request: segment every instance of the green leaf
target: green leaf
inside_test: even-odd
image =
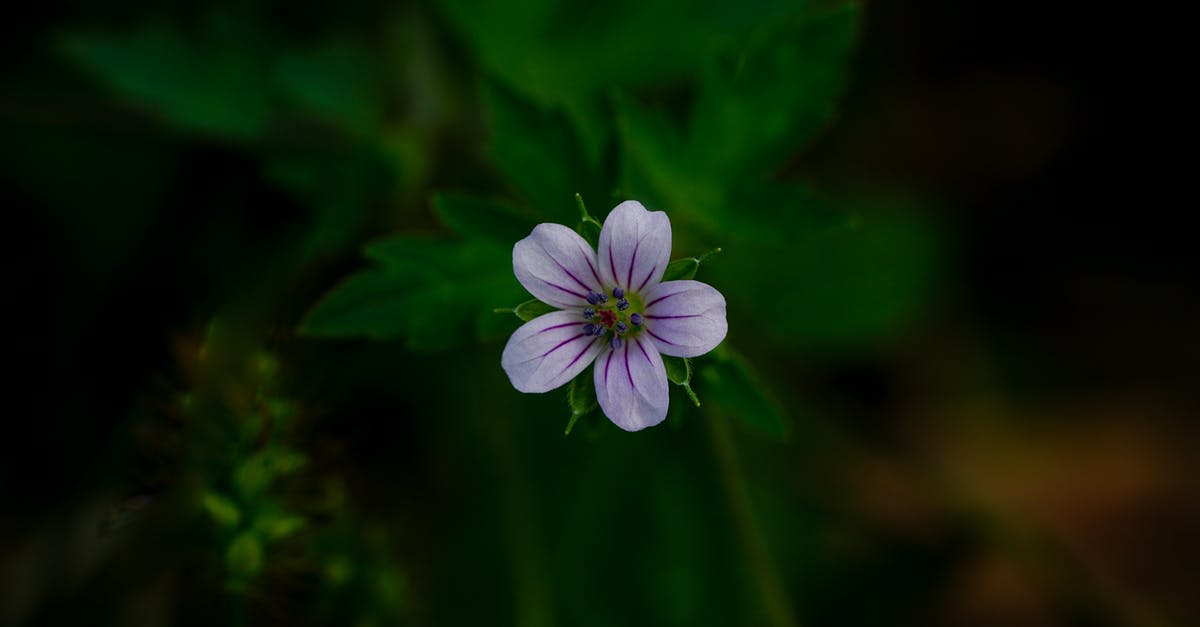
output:
[[[662,355],[662,357],[668,378],[671,382],[683,387],[685,391],[696,407],[699,407],[701,404],[691,385],[693,374],[692,364],[690,359],[670,356],[666,355]]]
[[[369,138],[380,130],[384,117],[383,81],[379,73],[380,65],[366,49],[349,41],[331,41],[311,48],[288,52],[279,58],[274,67],[274,80],[292,101],[341,130],[354,137]]]
[[[703,158],[704,173],[730,181],[765,176],[798,148],[812,141],[832,118],[846,82],[849,58],[858,30],[859,6],[851,2],[809,5],[787,19],[759,31],[731,49],[706,68],[691,125],[691,145]]]
[[[577,134],[562,110],[539,107],[521,98],[503,86],[494,83],[485,94],[492,134],[489,151],[493,161],[500,167],[517,190],[550,222],[567,223],[571,199],[578,193],[586,193],[590,197],[602,197],[598,191],[601,179],[589,162]]]
[[[217,13],[204,21],[199,35],[194,37],[164,26],[150,25],[124,32],[74,32],[60,39],[58,48],[65,57],[102,81],[129,105],[155,114],[180,128],[240,140],[256,139],[262,130],[268,111],[269,80],[268,61],[263,52],[271,47],[242,20]]]
[[[261,538],[252,530],[247,530],[235,537],[226,550],[226,565],[232,577],[238,580],[246,580],[256,575],[262,570],[264,563],[264,552]]]
[[[759,378],[752,371],[742,358],[726,349],[723,357],[719,355],[708,361],[699,373],[705,384],[706,396],[729,414],[760,430],[777,437],[785,435],[786,429],[781,409]]]
[[[671,261],[668,265],[661,280],[664,281],[693,279],[695,276],[702,262],[706,260],[709,256],[722,252],[722,248],[717,248],[698,257],[692,257],[679,259]]]
[[[579,418],[593,411],[598,405],[595,393],[592,367],[590,367],[574,378],[568,386],[567,402],[571,412],[569,421],[564,431],[564,435],[569,435]]]
[[[379,264],[353,274],[323,297],[307,315],[301,327],[301,334],[323,337],[367,337],[375,339],[404,339],[408,348],[416,350],[443,350],[463,345],[477,336],[480,316],[492,310],[494,303],[515,300],[520,291],[511,273],[511,248],[482,240],[469,240],[461,243],[411,236],[399,236],[368,246],[365,254]]]
[[[513,309],[513,313],[522,320],[528,322],[540,316],[558,310],[552,306],[535,299],[522,303]]]
[[[207,491],[202,498],[202,505],[206,511],[218,525],[229,528],[236,528],[241,519],[241,514],[237,505],[231,499],[215,492]]]
[[[536,223],[535,219],[519,207],[507,202],[459,192],[441,192],[434,195],[432,203],[434,212],[444,224],[457,234],[468,237],[481,237],[510,245],[529,235]]]
[[[305,517],[275,511],[261,513],[254,522],[254,528],[263,534],[266,539],[273,541],[280,540],[294,533],[305,525]]]

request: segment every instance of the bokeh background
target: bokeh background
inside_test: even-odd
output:
[[[410,3],[351,0],[327,5],[272,2],[41,2],[6,16],[0,88],[0,203],[4,208],[6,386],[0,555],[0,625],[771,625],[1200,625],[1200,514],[1195,385],[1200,373],[1193,237],[1170,223],[1150,181],[1161,153],[1142,150],[1141,139],[1171,129],[1141,58],[1131,54],[1134,15],[1125,9],[1026,8],[998,2],[606,2],[444,0]],[[696,408],[677,387],[664,425],[628,435],[593,410],[563,435],[572,413],[563,390],[533,397],[513,391],[498,364],[503,341],[521,320],[503,311],[528,299],[511,275],[510,246],[538,222],[579,223],[576,192],[599,219],[623,198],[670,212],[678,259],[721,248],[697,273],[728,297],[730,333],[721,351],[695,361]]]

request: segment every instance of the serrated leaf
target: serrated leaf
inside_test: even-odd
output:
[[[704,380],[706,396],[712,403],[717,404],[729,414],[758,429],[776,437],[782,437],[786,431],[781,409],[763,383],[752,371],[743,359],[730,351],[724,351],[725,355],[708,361],[700,371],[700,377]]]
[[[583,416],[591,412],[598,406],[593,379],[593,368],[589,366],[585,371],[575,377],[568,386],[567,402],[571,412],[569,421],[564,431],[564,435],[569,435],[577,421]]]
[[[486,198],[471,194],[458,192],[439,192],[433,198],[432,203],[434,212],[444,224],[457,234],[468,237],[481,237],[510,245],[529,235],[536,223],[534,218],[517,206],[502,200]]]
[[[476,338],[479,314],[492,311],[494,303],[515,300],[520,291],[511,273],[510,248],[481,240],[471,240],[459,243],[411,236],[400,236],[370,245],[365,253],[382,267],[367,268],[352,275],[322,298],[306,317],[301,327],[302,334],[325,337],[369,337],[375,339],[405,339],[407,347],[416,350],[443,350],[462,345]]]

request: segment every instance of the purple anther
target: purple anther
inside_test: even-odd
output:
[[[587,302],[594,305],[603,302],[604,296],[605,295],[590,291],[589,291],[586,297]]]
[[[632,324],[636,326],[640,326],[643,321],[642,315],[638,313],[633,313],[629,319]]]
[[[592,308],[585,308],[583,311],[583,316],[590,319],[596,315],[596,310]]]
[[[615,323],[614,330],[618,333],[623,333],[628,330],[628,327],[624,321]]]
[[[623,311],[629,308],[630,304],[628,300],[623,298],[617,301],[617,306],[618,310]]]
[[[619,349],[622,345],[623,341],[619,336],[615,335],[610,339],[610,346],[614,349]]]
[[[606,331],[605,327],[601,325],[595,325],[594,332],[591,334],[598,337],[603,335]]]
[[[618,299],[623,299],[625,292],[621,287],[617,287],[612,290],[612,296]]]
[[[583,328],[583,333],[588,336],[594,335],[598,326],[591,323],[586,323]]]
[[[598,302],[600,303],[604,303],[608,302],[608,297],[605,293],[602,293],[598,294]]]

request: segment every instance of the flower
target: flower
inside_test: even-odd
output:
[[[535,298],[560,309],[533,319],[516,330],[503,350],[501,364],[516,390],[526,393],[544,393],[568,383],[595,361],[594,380],[598,402],[605,415],[620,428],[632,432],[663,422],[668,408],[668,380],[661,355],[695,357],[714,349],[727,334],[726,302],[715,288],[696,280],[661,281],[671,254],[671,226],[665,212],[649,212],[637,201],[626,201],[614,208],[601,228],[598,254],[580,235],[563,225],[542,223],[513,247],[513,268],[517,279]]]

